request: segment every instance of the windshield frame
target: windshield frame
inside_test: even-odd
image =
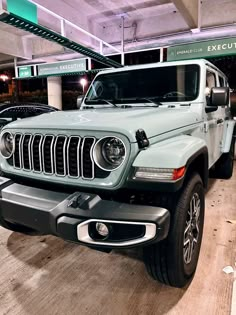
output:
[[[107,71],[104,73],[102,72],[97,75],[92,82],[83,100],[83,105],[88,106],[93,106],[95,107],[99,105],[107,105],[107,101],[111,101],[109,102],[114,103],[119,106],[119,105],[128,104],[133,104],[133,105],[137,104],[149,103],[144,99],[152,99],[159,102],[163,103],[163,105],[171,103],[189,103],[194,101],[198,98],[200,94],[201,80],[201,66],[197,63],[187,63],[185,64],[174,64],[161,66],[151,67],[139,68],[129,69],[118,71]],[[189,66],[195,66],[197,75],[196,82],[196,91],[195,95],[190,95],[193,96],[189,99],[186,99],[186,95],[182,101],[181,96],[178,96],[178,99],[169,97],[165,99],[163,96],[158,96],[153,97],[153,96],[142,97],[138,96],[139,97],[115,98],[107,98],[103,97],[104,102],[98,97],[97,103],[95,98],[90,100],[88,98],[91,92],[94,88],[94,83],[98,82],[101,76],[105,77],[114,75],[122,73],[129,73],[135,71],[139,71],[148,70],[152,71],[152,69],[160,69],[172,67],[176,68],[179,67],[187,67]]]

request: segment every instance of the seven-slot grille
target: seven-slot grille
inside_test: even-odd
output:
[[[57,136],[36,134],[36,135],[16,133],[14,138],[15,144],[15,151],[13,155],[13,166],[18,169],[24,169],[22,170],[44,173],[48,175],[67,176],[75,178],[92,179],[95,177],[96,169],[92,155],[93,148],[96,142],[96,138],[92,137],[85,137],[73,136],[69,137],[62,135]]]

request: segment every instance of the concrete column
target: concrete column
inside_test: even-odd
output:
[[[62,109],[62,88],[61,77],[48,77],[47,80],[48,98],[48,104],[55,107],[59,109]]]

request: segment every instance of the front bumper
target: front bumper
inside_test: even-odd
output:
[[[32,229],[40,234],[52,234],[67,240],[80,243],[92,247],[117,248],[131,247],[140,245],[144,245],[157,242],[167,237],[170,223],[170,214],[168,210],[163,208],[141,205],[128,204],[111,201],[103,200],[97,195],[93,194],[77,192],[70,194],[45,190],[17,184],[6,178],[0,177],[0,222],[4,222]],[[104,239],[96,232],[96,222],[105,223],[109,231],[109,236]]]

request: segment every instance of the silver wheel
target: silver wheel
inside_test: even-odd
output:
[[[186,223],[184,232],[183,253],[184,260],[185,264],[189,264],[191,262],[193,255],[194,252],[199,239],[199,229],[200,217],[201,201],[199,196],[198,193],[194,193],[192,197],[190,202],[189,207]]]
[[[204,213],[205,209],[204,196],[204,189],[201,177],[196,173],[189,174],[189,177],[179,194],[173,197],[173,195],[166,199],[161,205],[163,207],[171,210],[172,220],[170,230],[167,238],[160,242],[146,247],[144,247],[144,257],[146,266],[149,273],[153,278],[171,286],[182,287],[189,283],[193,277],[197,266],[201,244],[204,221]],[[168,204],[170,198],[172,204]]]

